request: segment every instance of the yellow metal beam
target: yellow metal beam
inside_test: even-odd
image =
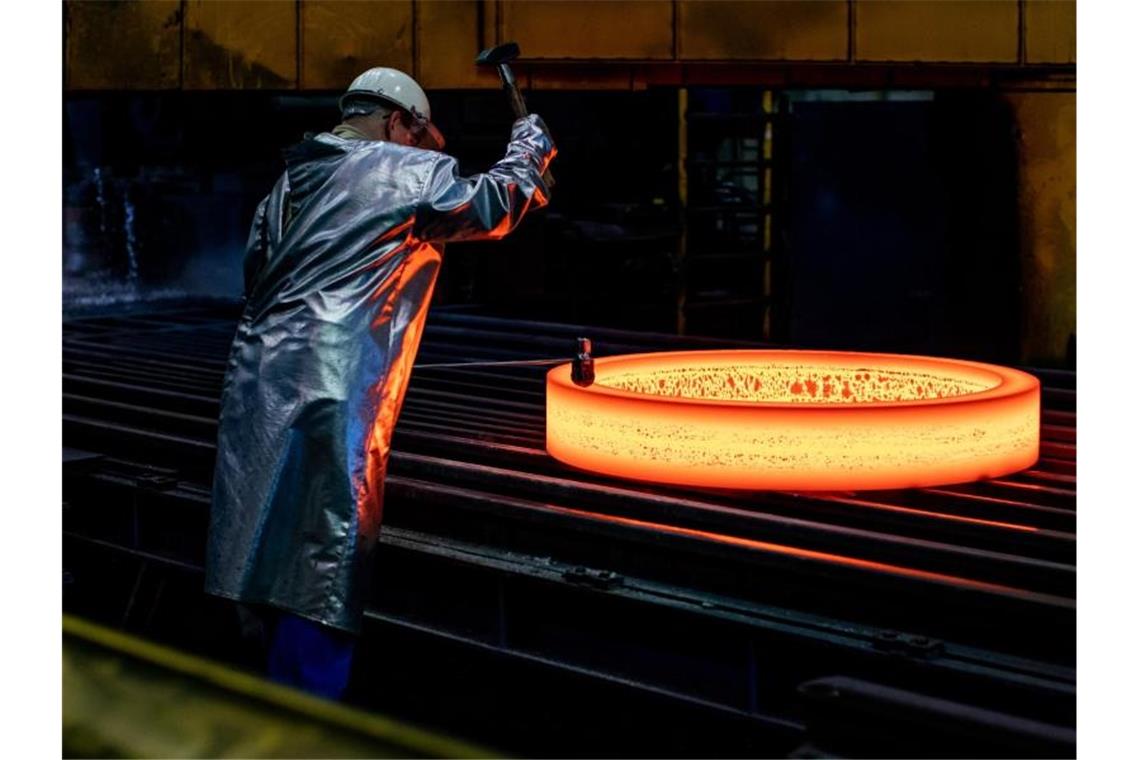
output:
[[[491,757],[485,749],[436,735],[394,720],[309,695],[205,659],[150,642],[64,614],[63,720],[65,741],[82,755],[110,750],[112,755],[248,757],[372,757]]]
[[[678,90],[678,156],[677,160],[678,178],[678,194],[682,219],[681,232],[678,238],[676,260],[676,265],[678,272],[683,269],[687,252],[687,225],[686,210],[688,203],[688,175],[687,171],[688,145],[687,115],[688,109],[688,90],[683,87]],[[677,335],[684,335],[686,331],[686,294],[684,286],[677,288],[676,329]]]

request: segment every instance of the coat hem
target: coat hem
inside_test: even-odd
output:
[[[211,588],[205,588],[206,593],[235,602],[265,605],[284,612],[354,635],[360,635],[361,625],[352,626],[326,618],[292,607],[287,603],[266,597],[258,597],[238,594]]]

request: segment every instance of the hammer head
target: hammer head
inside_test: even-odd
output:
[[[476,57],[476,63],[482,65],[498,65],[508,63],[518,57],[520,50],[518,44],[514,42],[509,42],[504,44],[484,50]]]

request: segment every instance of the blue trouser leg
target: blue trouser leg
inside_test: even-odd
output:
[[[291,614],[281,613],[274,628],[269,648],[268,675],[271,680],[298,688],[328,699],[337,699],[343,694],[348,682],[356,637],[344,632]]]

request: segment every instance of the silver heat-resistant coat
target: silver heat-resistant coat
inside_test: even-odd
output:
[[[514,228],[530,207],[546,205],[548,191],[540,176],[556,151],[543,122],[534,114],[515,122],[506,156],[484,174],[462,178],[453,157],[387,142],[344,139],[325,132],[286,151],[286,170],[255,213],[245,261],[246,301],[229,359],[222,401],[207,557],[206,591],[229,599],[268,605],[345,630],[359,630],[371,556],[381,524],[383,483],[393,429],[399,414],[441,260],[440,242],[503,237]]]

